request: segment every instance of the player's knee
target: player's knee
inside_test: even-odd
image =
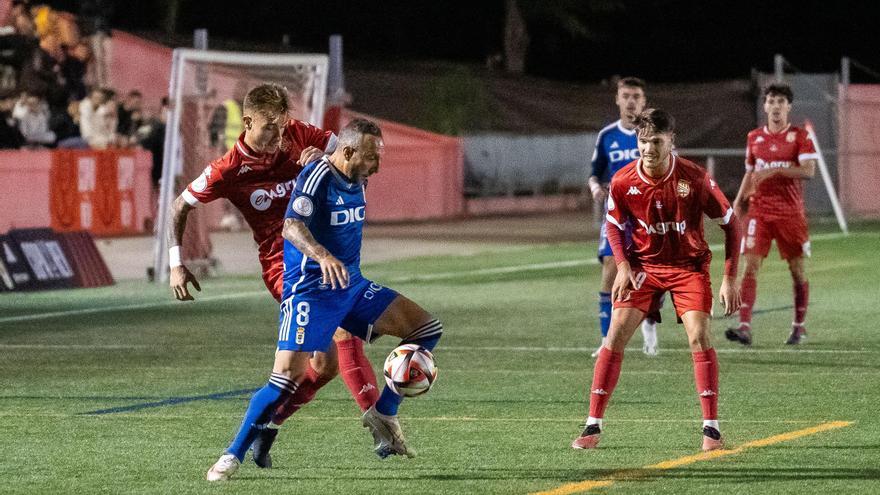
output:
[[[310,360],[310,365],[317,375],[319,379],[324,379],[328,380],[334,378],[338,373],[338,360],[334,353],[315,353]]]
[[[352,339],[356,337],[347,331],[342,328],[337,328],[333,336],[333,340],[336,342],[348,340]]]
[[[403,343],[410,343],[417,344],[430,350],[434,348],[442,335],[443,331],[443,326],[439,319],[435,318],[413,329],[403,340]]]

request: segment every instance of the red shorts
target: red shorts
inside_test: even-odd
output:
[[[613,308],[636,308],[647,314],[660,310],[662,296],[667,291],[671,293],[674,307],[679,318],[685,313],[693,310],[711,314],[713,302],[710,273],[703,271],[691,271],[678,268],[648,268],[632,267],[636,277],[642,281],[638,288],[631,292],[628,299],[624,301],[613,301]]]
[[[789,260],[803,256],[810,257],[810,245],[807,221],[804,215],[801,211],[800,213],[793,214],[790,218],[768,220],[751,214],[747,215],[745,224],[746,228],[741,243],[741,253],[747,255],[756,255],[764,259],[769,253],[771,242],[775,239],[778,248],[782,259]]]
[[[280,302],[283,291],[283,277],[284,273],[283,252],[279,252],[267,258],[260,257],[260,261],[262,266],[263,274],[262,274],[265,285],[276,301]]]

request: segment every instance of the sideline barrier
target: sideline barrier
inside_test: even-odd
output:
[[[150,152],[139,149],[122,149],[118,150],[21,150],[0,152],[0,181],[3,185],[4,194],[0,195],[0,231],[17,228],[51,227],[61,232],[85,230],[97,235],[120,235],[139,234],[145,231],[145,220],[152,218],[150,171],[152,165]]]
[[[0,291],[12,291],[58,289],[64,289],[78,287],[95,287],[113,285],[114,281],[90,234],[86,232],[74,232],[58,233],[46,228],[12,230],[6,235],[0,236]]]

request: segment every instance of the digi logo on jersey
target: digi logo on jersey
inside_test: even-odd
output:
[[[281,183],[279,183],[269,190],[258,189],[253,192],[250,197],[250,201],[253,207],[259,211],[264,211],[268,209],[274,199],[283,198],[293,189],[296,180],[291,180]]]
[[[631,161],[639,158],[639,153],[638,149],[624,149],[622,150],[613,150],[608,153],[609,160],[612,162]]]
[[[684,234],[686,229],[686,223],[685,219],[680,222],[658,222],[652,225],[649,225],[641,219],[638,219],[639,224],[646,230],[648,234],[655,234],[664,235],[670,232],[679,232],[680,234]]]
[[[356,208],[349,208],[344,210],[332,211],[331,213],[330,226],[336,226],[345,225],[351,223],[364,221],[365,217],[365,206],[361,206]]]

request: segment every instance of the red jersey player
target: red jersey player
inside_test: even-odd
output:
[[[645,316],[658,308],[661,296],[669,290],[677,314],[683,323],[692,351],[695,379],[703,414],[703,450],[714,450],[723,447],[717,417],[718,371],[716,354],[710,342],[710,317],[713,302],[709,269],[711,253],[703,233],[703,214],[717,221],[725,232],[725,267],[719,297],[727,316],[739,307],[739,297],[735,282],[737,265],[739,236],[733,210],[713,179],[700,167],[671,153],[674,136],[674,118],[660,109],[646,109],[636,120],[640,159],[630,163],[616,173],[610,185],[606,230],[617,265],[617,273],[612,289],[613,310],[609,334],[595,364],[590,396],[590,410],[584,431],[571,445],[577,449],[595,448],[599,441],[605,409],[619,377],[625,346]],[[624,247],[624,234],[627,224],[631,226],[632,243]]]
[[[770,84],[764,91],[764,110],[768,117],[767,125],[748,133],[744,178],[733,206],[740,217],[743,204],[748,202],[748,215],[745,219],[745,229],[741,250],[745,257],[745,266],[742,284],[742,305],[739,315],[739,327],[728,329],[725,335],[730,340],[750,345],[752,341],[751,326],[752,312],[756,298],[756,275],[769,251],[772,239],[776,241],[781,257],[787,261],[793,281],[794,297],[794,318],[791,332],[785,344],[797,345],[806,337],[805,318],[808,304],[809,286],[805,271],[805,257],[810,257],[810,243],[802,192],[803,180],[811,178],[814,174],[818,156],[814,144],[805,130],[791,125],[789,119],[793,95],[789,86],[782,84]]]
[[[303,166],[336,148],[336,134],[288,117],[288,96],[284,87],[266,83],[250,90],[245,98],[242,118],[245,130],[236,143],[224,156],[209,164],[175,201],[172,208],[173,221],[169,233],[170,284],[177,300],[193,300],[186,285],[190,283],[200,291],[197,280],[180,259],[180,247],[188,212],[197,205],[225,197],[240,211],[251,228],[258,247],[264,282],[275,299],[280,302],[283,286],[283,247],[282,228],[290,193]],[[341,370],[344,381],[362,410],[368,410],[378,399],[375,374],[364,354],[362,341],[339,329],[334,337],[338,352],[316,353],[305,378],[294,395],[278,407],[270,423],[254,444],[254,461],[261,467],[271,467],[269,451],[280,426],[289,416],[314,397],[315,393]]]

